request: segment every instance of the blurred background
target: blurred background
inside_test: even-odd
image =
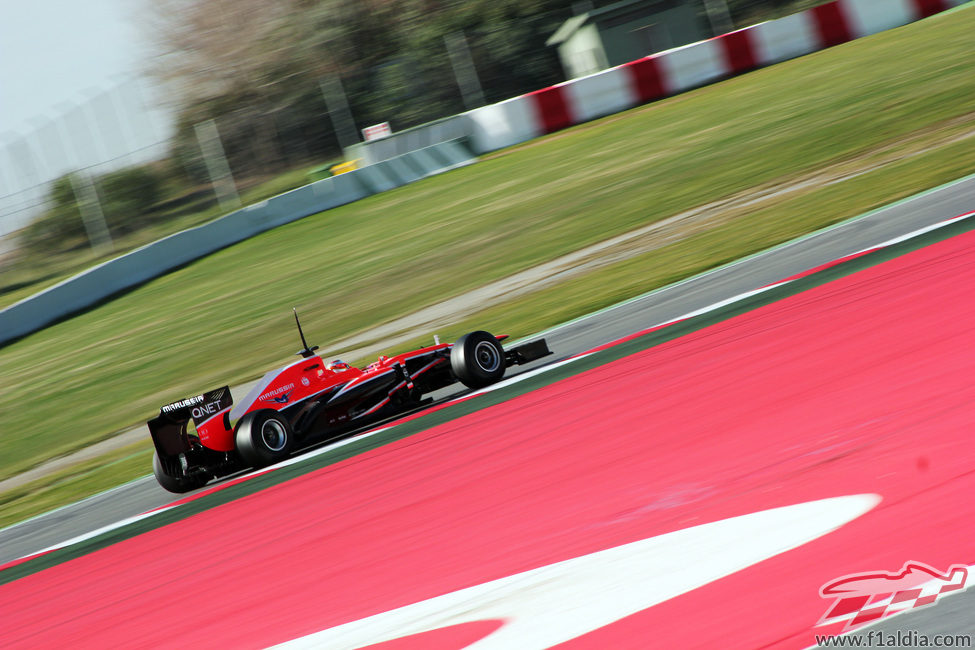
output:
[[[573,17],[600,10],[623,14],[646,0],[616,2],[552,0],[293,0],[269,3],[258,0],[111,0],[91,9],[64,2],[12,9],[4,28],[6,49],[0,136],[0,294],[28,294],[32,285],[210,219],[243,203],[260,200],[328,175],[331,165],[343,161],[343,148],[360,141],[362,127],[387,121],[397,131],[560,82],[569,77],[620,63],[586,51],[574,65],[559,48]],[[642,55],[813,6],[816,0],[666,0],[662,3],[682,11],[684,39],[647,25]],[[213,178],[230,187],[215,193]]]

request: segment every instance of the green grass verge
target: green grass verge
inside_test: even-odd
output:
[[[975,11],[963,11],[864,39],[538,140],[472,166],[296,222],[219,252],[94,309],[0,349],[0,477],[12,475],[43,460],[89,444],[152,415],[161,403],[226,383],[247,379],[283,362],[298,345],[289,318],[292,305],[301,308],[307,336],[327,350],[328,342],[636,227],[766,183],[784,182],[828,165],[870,158],[874,150],[910,139],[916,146],[942,141],[945,133],[975,127]],[[739,218],[652,254],[635,258],[510,306],[509,334],[527,333],[844,218],[885,201],[950,180],[975,168],[971,151],[952,145],[937,153],[906,159],[881,171]]]

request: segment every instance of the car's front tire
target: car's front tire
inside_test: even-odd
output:
[[[245,414],[238,425],[235,439],[238,453],[246,464],[255,468],[263,467],[283,460],[289,456],[294,443],[294,434],[288,421],[276,411],[265,409]]]
[[[471,388],[481,388],[500,380],[504,376],[506,365],[504,351],[497,338],[485,331],[475,331],[464,335],[457,340],[452,347],[450,356],[451,368],[455,376],[465,385]]]
[[[157,481],[161,487],[170,492],[179,494],[188,492],[201,487],[207,483],[208,479],[204,474],[186,477],[184,476],[174,476],[168,473],[159,457],[158,452],[154,452],[152,462],[153,472]]]

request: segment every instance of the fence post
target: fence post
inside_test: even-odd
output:
[[[717,36],[734,31],[734,26],[730,14],[728,6],[725,0],[704,0],[705,11],[712,29],[712,35]]]
[[[90,244],[93,250],[106,245],[110,250],[114,250],[114,243],[106,224],[96,188],[87,172],[83,171],[69,173],[69,178]],[[72,140],[65,124],[65,119],[57,121],[57,131],[60,135],[62,146],[66,151],[70,151],[72,163],[77,167],[81,167],[82,156],[74,140]]]
[[[240,207],[240,202],[232,174],[223,149],[215,120],[209,119],[195,125],[194,129],[202,151],[205,163],[221,208],[225,210],[233,210]]]
[[[104,215],[95,185],[88,173],[84,171],[70,173],[69,177],[82,217],[83,222],[92,248],[107,247],[110,251],[114,249],[114,243],[106,224]]]
[[[333,75],[320,81],[320,85],[336,135],[340,145],[344,150],[359,143],[359,140],[354,121],[341,81],[338,77]]]
[[[469,111],[485,104],[484,96],[466,38],[462,30],[446,35],[444,38],[451,64],[466,107]]]

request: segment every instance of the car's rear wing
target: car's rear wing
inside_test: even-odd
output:
[[[191,447],[187,432],[187,424],[192,419],[196,427],[223,411],[226,418],[233,401],[229,385],[205,393],[162,406],[157,417],[147,422],[149,430],[157,451],[162,456],[176,456],[181,453],[188,451]],[[225,427],[229,428],[229,423],[225,423]]]

